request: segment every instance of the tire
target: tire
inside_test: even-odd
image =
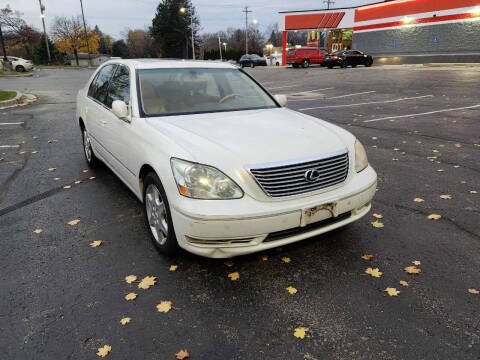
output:
[[[300,66],[297,64],[292,64],[293,69],[294,68],[298,68]]]
[[[276,66],[279,66],[280,65],[279,62],[276,62]]]
[[[309,65],[309,61],[308,59],[304,59],[302,62],[302,65],[300,65],[304,68],[308,68],[310,64]]]
[[[24,66],[20,65],[17,65],[15,69],[17,72],[25,72],[25,70]]]
[[[347,68],[348,64],[349,63],[344,62],[340,64],[340,68]]]
[[[255,65],[252,61],[252,63],[250,63],[250,67],[253,68],[255,67]]]
[[[89,167],[93,168],[99,166],[100,162],[93,152],[93,150],[88,132],[84,126],[82,129],[82,140],[85,158],[87,163]]]
[[[243,68],[245,67],[245,64],[243,63],[240,64],[242,69]]]
[[[366,63],[365,66],[368,67],[372,66],[373,61],[370,61]]]
[[[332,69],[333,67],[333,65],[328,65],[327,67],[328,69]]]
[[[145,177],[143,181],[143,201],[145,213],[146,226],[149,231],[153,244],[160,253],[170,256],[178,254],[180,250],[176,239],[168,201],[163,187],[156,173],[150,172]]]
[[[354,68],[358,65],[355,64],[350,65],[353,67],[351,68]]]

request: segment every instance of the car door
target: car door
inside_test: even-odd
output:
[[[116,64],[107,64],[101,68],[90,85],[87,95],[87,99],[85,107],[86,127],[91,139],[93,145],[94,151],[98,153],[107,163],[109,158],[105,145],[106,141],[105,126],[107,124],[106,119],[110,111],[105,104],[110,79],[113,74],[116,67]]]

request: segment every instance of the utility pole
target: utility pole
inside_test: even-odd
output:
[[[335,3],[335,1],[333,0],[325,0],[323,1],[325,5],[326,3],[327,5],[327,9],[330,9],[330,5],[334,5]]]
[[[220,36],[218,36],[218,40],[220,55],[220,60],[223,61],[222,53],[221,44]]]
[[[84,26],[85,38],[87,47],[88,57],[88,64],[91,65],[91,56],[89,47],[87,30],[86,25],[85,19],[84,15],[83,4],[82,0],[80,0],[81,9],[82,13],[83,22]]]
[[[41,13],[41,17],[43,26],[45,42],[47,51],[48,64],[52,63],[51,62],[51,56],[49,46],[48,39],[46,31],[45,20],[45,13],[44,15],[45,10],[45,6],[43,5],[42,4],[41,0],[39,0],[40,9]]]
[[[0,25],[0,40],[3,53],[3,61],[4,63],[8,62],[8,59],[6,53],[5,46],[4,42],[3,35],[1,27],[1,22]]]
[[[191,34],[192,52],[192,59],[195,60],[195,55],[194,38],[193,20],[193,10],[192,10],[190,15],[191,21]]]
[[[248,13],[253,12],[250,10],[248,10],[248,6],[245,6],[244,10],[241,11],[245,13],[245,44],[246,54],[248,54]]]

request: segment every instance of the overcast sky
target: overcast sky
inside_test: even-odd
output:
[[[241,11],[246,4],[253,12],[249,14],[249,20],[258,19],[260,30],[264,31],[268,25],[278,22],[278,11],[317,9],[324,8],[323,0],[316,1],[300,0],[244,0],[240,1],[230,0],[192,0],[200,17],[202,32],[213,32],[231,27],[245,27],[245,16]],[[92,26],[98,25],[102,31],[116,38],[120,37],[126,27],[143,29],[150,26],[159,0],[83,0],[84,9],[87,22]],[[68,16],[81,14],[80,0],[41,0],[46,8],[46,16],[47,30],[54,16]],[[39,15],[39,5],[38,0],[0,0],[0,9],[9,4],[14,9],[23,13],[23,18],[30,24],[40,30],[42,25]],[[375,2],[379,0],[336,0],[334,7],[348,7]]]

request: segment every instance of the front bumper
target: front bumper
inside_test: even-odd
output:
[[[253,201],[245,199],[221,201],[221,206],[215,206],[217,213],[211,213],[210,204],[205,203],[205,211],[201,213],[196,205],[194,213],[188,208],[181,208],[177,206],[171,206],[171,213],[177,239],[179,246],[192,253],[210,258],[225,258],[252,253],[280,246],[318,235],[340,227],[357,220],[369,212],[371,206],[370,202],[375,193],[377,176],[373,169],[369,166],[341,187],[312,196],[308,196],[294,200],[263,202]],[[303,210],[325,204],[336,203],[336,213],[341,215],[333,219],[330,211],[323,210],[315,219],[316,223],[305,226]],[[243,213],[232,215],[236,206],[243,207]],[[242,201],[250,201],[247,207],[238,203]],[[225,201],[232,207],[232,211],[228,211]],[[198,202],[203,200],[192,200]]]

